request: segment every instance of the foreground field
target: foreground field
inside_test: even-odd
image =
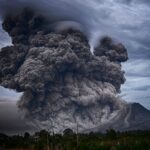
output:
[[[99,133],[81,134],[77,134],[73,133],[71,129],[66,129],[62,135],[60,134],[50,134],[46,131],[43,130],[34,134],[35,135],[30,135],[29,133],[25,133],[24,136],[14,135],[16,136],[9,136],[2,134],[0,134],[0,150],[2,148],[6,150],[150,150],[150,131],[137,131],[123,132],[121,133],[116,131],[112,129],[108,130],[105,134]]]

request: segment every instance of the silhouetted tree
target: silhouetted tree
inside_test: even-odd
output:
[[[73,135],[74,133],[72,129],[68,128],[64,130],[63,133],[65,135]]]

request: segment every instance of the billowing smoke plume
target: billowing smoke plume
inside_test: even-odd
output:
[[[87,37],[81,31],[70,28],[58,32],[49,27],[52,25],[42,16],[36,14],[29,9],[25,9],[18,15],[11,15],[9,14],[5,16],[3,24],[3,29],[5,29],[11,37],[14,45],[2,48],[0,54],[0,84],[7,88],[13,89],[19,92],[23,92],[23,95],[20,100],[18,106],[19,104],[20,109],[25,111],[25,116],[33,121],[38,121],[41,125],[45,125],[47,127],[53,127],[55,131],[61,131],[68,127],[75,130],[77,123],[81,131],[98,126],[116,118],[120,116],[122,111],[125,109],[126,104],[118,98],[117,93],[120,92],[120,86],[125,82],[124,73],[121,69],[121,62],[127,61],[127,49],[121,44],[116,43],[109,37],[105,37],[100,40],[98,45],[94,50],[94,56],[91,52]]]

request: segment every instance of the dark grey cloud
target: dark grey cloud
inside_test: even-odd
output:
[[[141,4],[150,4],[150,1],[148,0],[117,0],[115,1],[127,4],[138,4],[136,3]]]
[[[149,36],[147,28],[149,27],[150,20],[149,22],[149,14],[150,12],[148,7],[146,1],[142,1],[143,5],[136,3],[132,0],[133,5],[127,5],[120,3],[115,0],[109,1],[110,0],[102,1],[98,1],[96,0],[92,1],[88,0],[84,1],[74,0],[75,1],[63,0],[54,1],[50,0],[46,1],[47,0],[40,1],[34,0],[30,1],[24,0],[15,0],[15,3],[12,4],[12,1],[8,0],[1,0],[1,10],[3,13],[18,8],[18,10],[25,6],[34,6],[38,13],[44,14],[46,16],[52,19],[59,20],[70,20],[75,21],[81,23],[89,36],[90,42],[93,45],[100,36],[105,35],[111,35],[115,38],[121,41],[129,41],[138,38],[136,41],[139,43],[145,41],[145,36]]]
[[[112,116],[118,118],[118,111],[124,113],[124,108],[127,112],[128,107],[125,102],[120,100],[116,94],[120,91],[120,86],[125,82],[124,73],[121,69],[121,65],[120,64],[128,59],[127,50],[121,43],[116,43],[109,37],[103,38],[96,47],[94,51],[95,56],[91,53],[87,38],[82,32],[74,29],[68,29],[60,31],[46,31],[47,27],[45,23],[45,16],[42,17],[43,22],[33,26],[36,18],[34,13],[28,9],[24,9],[18,16],[12,15],[4,17],[3,27],[11,37],[14,45],[2,48],[0,54],[0,84],[7,88],[13,89],[19,92],[23,92],[18,104],[20,109],[24,111],[27,118],[38,121],[41,126],[43,126],[42,122],[45,122],[46,127],[54,126],[56,132],[61,131],[66,127],[75,128],[77,117],[80,121],[80,129],[83,130],[94,127],[111,119]],[[99,112],[93,110],[98,108],[96,107],[100,107]],[[69,120],[70,124],[66,123],[62,126],[62,122],[68,122]],[[88,120],[89,124],[86,123]]]
[[[129,55],[129,62],[123,65],[126,72],[126,76],[127,80],[125,85],[123,85],[122,89],[125,99],[129,101],[137,101],[142,103],[146,106],[150,106],[149,101],[149,88],[147,88],[148,84],[150,81],[150,73],[148,72],[149,68],[148,64],[150,63],[150,44],[150,32],[149,28],[150,24],[150,18],[149,20],[150,11],[149,6],[150,2],[147,0],[140,1],[132,0],[111,0],[113,1],[105,0],[107,1],[92,0],[94,1],[88,0],[83,1],[79,0],[75,0],[71,1],[67,0],[59,0],[55,1],[51,0],[44,0],[40,1],[34,0],[30,1],[24,0],[13,1],[13,5],[11,0],[0,0],[1,4],[1,13],[6,13],[4,12],[10,10],[12,11],[17,8],[18,12],[21,7],[28,6],[34,6],[38,13],[44,14],[44,15],[52,20],[63,21],[72,21],[77,22],[82,25],[87,35],[92,49],[97,42],[99,38],[105,35],[109,35],[113,37],[116,41],[120,41],[124,43],[128,49]]]

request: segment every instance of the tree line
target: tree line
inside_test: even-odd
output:
[[[9,136],[5,134],[0,133],[0,150],[3,148],[3,149],[8,150],[135,150],[150,150],[150,131],[143,131],[139,130],[135,131],[127,131],[123,132],[115,131],[114,129],[110,129],[108,130],[104,133],[100,133],[100,132],[96,133],[92,132],[87,134],[79,133],[75,133],[70,129],[65,129],[63,133],[64,134],[51,134],[47,131],[46,130],[42,130],[31,135],[30,133],[26,132],[22,136],[20,135],[15,135]]]

